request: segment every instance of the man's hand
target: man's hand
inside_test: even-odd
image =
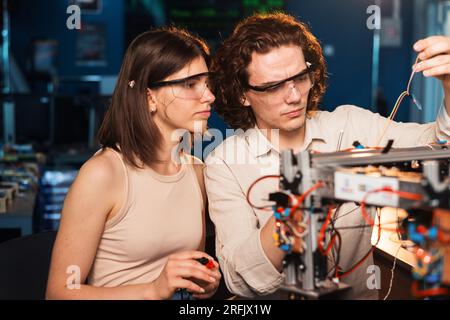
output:
[[[433,36],[417,41],[414,45],[414,50],[418,52],[419,62],[414,66],[415,72],[423,72],[424,77],[429,77],[433,76],[442,81],[443,87],[447,98],[450,98],[450,37],[440,36]]]

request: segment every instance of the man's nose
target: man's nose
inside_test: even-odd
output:
[[[302,96],[299,90],[296,85],[292,82],[293,83],[288,84],[287,94],[286,98],[286,102],[290,104],[293,103],[299,102],[301,100]]]

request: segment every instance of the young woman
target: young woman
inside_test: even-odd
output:
[[[204,252],[205,232],[205,196],[202,171],[203,163],[177,149],[178,141],[172,133],[180,128],[192,132],[198,127],[205,130],[214,96],[208,88],[209,51],[204,42],[184,31],[176,28],[166,28],[143,33],[132,42],[125,55],[111,103],[99,132],[99,140],[103,148],[83,165],[65,200],[60,226],[53,251],[46,296],[50,299],[173,299],[182,292],[184,297],[209,298],[216,292],[220,278],[218,264]],[[198,261],[202,258],[211,259],[207,267]]]

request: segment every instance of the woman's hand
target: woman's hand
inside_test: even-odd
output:
[[[206,292],[202,293],[197,293],[193,294],[193,297],[197,299],[207,299],[213,296],[217,290],[221,278],[221,274],[219,270],[219,264],[215,261],[211,259],[212,263],[213,262],[214,266],[211,270],[216,281],[212,283],[208,283],[200,284]]]
[[[432,36],[418,41],[414,44],[414,48],[419,54],[418,56],[420,61],[414,67],[415,72],[423,72],[424,77],[429,77],[433,76],[442,81],[445,93],[450,95],[450,37],[440,36]]]
[[[151,299],[171,299],[177,289],[185,289],[193,294],[197,294],[201,297],[213,294],[218,285],[218,280],[217,276],[218,270],[211,270],[194,259],[206,258],[212,260],[214,260],[204,252],[196,251],[185,251],[170,255],[166,264],[159,277],[150,284],[148,297]],[[203,286],[199,285],[198,283],[203,284]]]

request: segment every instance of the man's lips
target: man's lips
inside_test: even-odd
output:
[[[304,108],[298,108],[293,110],[282,114],[283,115],[290,117],[296,117],[300,116]]]

